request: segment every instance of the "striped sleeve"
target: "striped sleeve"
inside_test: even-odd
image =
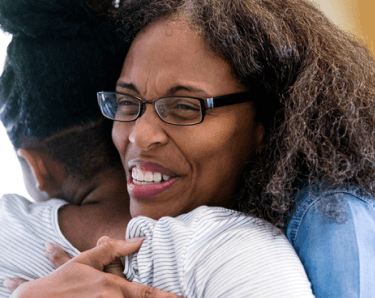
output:
[[[48,241],[55,243],[61,246],[66,252],[72,256],[80,254],[66,239],[62,234],[59,228],[58,221],[58,209],[67,203],[65,201],[54,199],[41,203],[33,203],[22,197],[17,195],[4,195],[0,200],[0,297],[10,297],[10,292],[3,285],[3,281],[8,278],[19,277],[28,280],[36,279],[47,275],[52,272],[54,268],[47,258],[44,251],[44,244]]]
[[[143,217],[138,217],[132,220],[128,226],[127,237],[146,235],[146,239],[138,253],[126,258],[124,274],[135,282],[153,286],[186,297],[205,297],[209,298],[222,297],[313,297],[310,285],[302,265],[293,249],[286,238],[281,232],[277,233],[274,227],[267,223],[249,217],[237,212],[223,208],[202,206],[187,214],[176,218],[165,217],[157,221]]]

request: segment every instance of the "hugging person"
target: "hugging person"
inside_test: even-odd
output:
[[[71,257],[94,247],[101,236],[106,235],[115,238],[124,238],[127,224],[130,219],[129,204],[124,171],[117,151],[111,139],[112,122],[103,117],[94,99],[97,91],[114,88],[120,72],[126,49],[116,36],[114,25],[91,10],[81,1],[50,1],[47,6],[45,1],[0,1],[0,21],[2,29],[12,33],[13,37],[8,49],[7,63],[0,80],[0,117],[19,158],[28,190],[35,203],[15,194],[6,194],[0,200],[0,297],[9,297],[11,293],[4,284],[9,278],[20,277],[31,281],[47,275],[55,269],[44,252],[44,246],[47,241],[60,245]]]
[[[185,296],[228,297],[299,297],[311,295],[307,279],[285,238],[264,221],[282,226],[301,259],[316,296],[371,297],[373,292],[371,273],[373,269],[374,217],[372,196],[374,176],[374,83],[372,75],[374,64],[367,50],[333,25],[310,3],[303,1],[208,0],[204,1],[124,1],[119,16],[133,40],[115,91],[109,90],[98,94],[103,114],[114,121],[112,136],[126,172],[132,218],[126,236],[145,235],[146,239],[137,255],[126,257],[126,274],[129,279]],[[73,259],[49,276],[22,285],[15,293],[15,297],[70,297],[95,294],[90,283],[79,283],[80,293],[72,276],[99,276],[101,269],[116,257],[128,255],[123,246],[129,241],[108,240],[106,245],[99,246]],[[156,293],[152,288],[143,291],[133,283],[101,273],[102,291],[109,297],[127,297],[135,293],[152,296]],[[160,281],[158,266],[168,263],[171,280],[163,273],[164,285]],[[171,262],[157,261],[166,255]],[[154,258],[146,258],[148,252],[155,252]],[[298,270],[299,282],[293,283]],[[88,260],[96,260],[94,268]],[[235,264],[243,265],[237,270]]]

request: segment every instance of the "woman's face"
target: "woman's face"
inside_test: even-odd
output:
[[[250,102],[207,110],[203,123],[191,126],[177,126],[165,123],[160,119],[152,105],[148,105],[143,115],[134,122],[115,122],[113,129],[113,140],[120,154],[127,176],[130,199],[130,209],[133,217],[142,215],[157,219],[163,216],[175,216],[188,212],[201,205],[228,207],[229,201],[248,156],[261,144],[263,135],[263,126],[254,122],[255,110]],[[181,17],[174,21],[162,20],[151,24],[136,37],[131,46],[125,61],[121,75],[118,81],[117,92],[136,94],[147,100],[152,100],[163,96],[180,95],[206,98],[245,91],[233,75],[229,64],[211,52],[206,45],[204,39],[195,33],[184,18]]]

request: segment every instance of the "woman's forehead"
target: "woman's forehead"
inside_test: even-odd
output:
[[[201,35],[197,35],[183,16],[174,20],[165,19],[157,21],[149,25],[133,42],[126,58],[121,76],[119,81],[135,84],[139,90],[150,90],[150,86],[155,89],[163,89],[158,96],[163,96],[165,92],[164,88],[170,88],[189,82],[189,86],[193,82],[196,88],[205,90],[209,94],[213,96],[218,95],[227,94],[231,92],[225,88],[232,85],[236,88],[240,86],[233,74],[231,66],[223,59],[215,54],[207,47],[206,42]],[[157,96],[154,93],[151,97]]]

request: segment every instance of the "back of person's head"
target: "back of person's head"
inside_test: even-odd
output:
[[[8,47],[7,59],[4,71],[0,79],[0,117],[15,148],[20,148],[36,140],[40,140],[70,126],[96,119],[101,116],[96,99],[96,91],[114,89],[124,58],[125,48],[118,39],[116,35],[114,22],[110,22],[104,17],[88,8],[83,0],[54,0],[50,1],[38,0],[0,0],[0,25],[3,30],[12,34],[13,38]]]
[[[77,125],[71,126],[39,141],[35,141],[24,148],[18,150],[18,154],[24,176],[24,180],[28,191],[34,200],[38,201],[53,197],[57,197],[76,203],[76,193],[78,189],[82,192],[94,189],[100,182],[95,180],[106,172],[106,175],[121,175],[125,179],[124,172],[119,155],[112,141],[111,136],[112,123],[108,119],[102,118]]]
[[[82,181],[87,180],[91,180],[97,173],[106,168],[121,167],[119,155],[111,139],[112,122],[104,118],[98,118],[98,119],[70,127],[53,134],[46,138],[40,141],[34,142],[24,149],[31,151],[39,151],[48,154],[55,160],[63,164],[67,175],[78,177]]]
[[[326,181],[325,185],[356,184],[370,191],[375,192],[375,80],[375,63],[369,51],[346,32],[342,31],[309,1],[304,0],[129,0],[123,3],[121,19],[128,33],[133,37],[154,21],[167,18],[172,22],[182,15],[188,20],[192,29],[205,38],[208,49],[228,61],[238,81],[254,95],[250,98],[256,109],[256,120],[264,124],[266,132],[262,150],[249,161],[240,184],[237,199],[240,210],[282,225],[284,215],[288,213],[293,203],[293,195],[302,183],[314,184]]]
[[[99,9],[111,9],[110,1],[102,1],[100,6],[92,0],[89,6],[82,0],[54,0],[50,1],[38,0],[0,0],[0,21],[1,29],[12,34],[13,38],[8,47],[6,66],[0,79],[0,118],[15,149],[21,149],[21,156],[31,152],[50,159],[62,167],[65,176],[76,177],[80,182],[92,179],[94,175],[103,169],[120,165],[118,154],[111,140],[111,123],[102,118],[96,99],[96,92],[114,89],[125,55],[126,47],[116,33],[115,23],[108,20],[105,13]],[[27,172],[32,173],[33,167],[29,168],[30,159],[21,159],[22,168]]]

